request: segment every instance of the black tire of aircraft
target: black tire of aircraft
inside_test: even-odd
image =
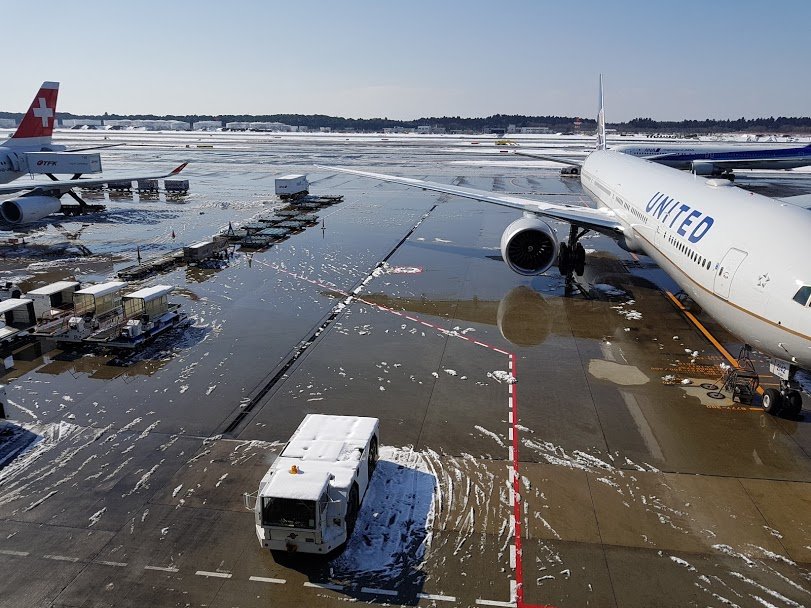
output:
[[[779,390],[773,388],[765,389],[762,399],[762,404],[765,411],[770,414],[778,416],[782,408],[783,397]]]

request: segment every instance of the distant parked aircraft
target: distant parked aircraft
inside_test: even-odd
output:
[[[44,82],[40,88],[15,133],[8,139],[0,144],[0,183],[6,184],[26,174],[46,175],[54,181],[49,182],[16,184],[0,187],[0,195],[23,192],[18,198],[5,200],[0,205],[0,215],[5,222],[16,226],[40,220],[63,209],[60,198],[67,193],[79,203],[64,208],[73,211],[87,204],[72,190],[77,186],[99,185],[114,181],[125,181],[158,179],[175,175],[185,167],[186,162],[170,172],[148,176],[125,176],[79,180],[83,173],[97,173],[101,171],[101,162],[98,154],[77,154],[83,151],[107,147],[88,148],[66,151],[66,147],[52,144],[52,134],[56,118],[56,105],[59,86],[58,82]],[[58,180],[54,175],[58,173],[69,174],[73,177],[68,180]]]

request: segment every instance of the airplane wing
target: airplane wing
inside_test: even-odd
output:
[[[786,197],[781,197],[777,199],[784,202],[811,209],[811,194],[805,194],[801,195],[798,195]]]
[[[445,184],[402,177],[360,171],[336,167],[318,166],[323,169],[370,178],[477,200],[540,215],[548,218],[563,221],[617,238],[623,231],[623,227],[612,210],[606,209],[597,209],[573,205],[564,205],[535,200]]]
[[[177,175],[186,167],[188,163],[184,163],[169,172],[157,175],[123,176],[109,176],[105,178],[58,180],[49,182],[23,183],[4,185],[0,186],[0,195],[24,192],[23,196],[34,195],[42,195],[58,197],[76,187],[102,185],[111,182],[159,179]]]
[[[516,151],[514,154],[522,156],[540,159],[568,165],[573,166],[582,167],[583,162],[572,159],[568,159],[554,156],[543,155],[534,153]]]

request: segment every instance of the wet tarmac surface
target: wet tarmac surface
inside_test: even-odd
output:
[[[313,170],[312,163],[353,166],[575,203],[585,200],[577,183],[544,164],[508,159],[484,140],[472,153],[470,140],[299,138],[216,136],[145,136],[135,145],[111,149],[109,168],[144,167],[155,158],[170,165],[190,158],[191,193],[181,201],[114,201],[119,220],[62,222],[95,256],[89,260],[66,249],[57,259],[32,252],[8,256],[1,268],[34,286],[69,276],[102,281],[140,252],[166,252],[274,208],[273,176],[308,172],[316,194],[344,194],[345,202],[318,212],[325,222],[263,252],[237,254],[218,272],[180,268],[150,281],[173,284],[192,323],[127,356],[33,343],[15,353],[0,441],[25,450],[0,452],[0,606],[338,606],[349,600],[398,605],[455,606],[513,605],[519,584],[525,606],[801,606],[811,604],[811,415],[786,421],[715,396],[723,359],[663,293],[673,282],[644,258],[637,260],[603,236],[589,237],[585,283],[595,297],[567,296],[557,271],[530,278],[514,275],[500,259],[499,238],[517,211]],[[381,418],[382,460],[365,499],[356,532],[343,552],[327,560],[273,555],[260,548],[241,494],[254,491],[269,464],[307,413],[366,415]],[[809,175],[768,174],[769,187],[788,195],[811,191]],[[45,243],[62,239],[50,227],[26,238]],[[734,341],[719,330],[716,335],[736,353]]]

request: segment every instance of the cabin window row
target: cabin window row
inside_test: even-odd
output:
[[[638,219],[646,224],[648,219],[646,215],[640,212],[640,211],[624,201],[618,198],[617,199],[621,205],[627,209],[630,212]]]
[[[692,249],[688,247],[683,243],[679,241],[673,236],[668,236],[668,241],[678,250],[689,259],[703,268],[707,269],[711,269],[711,261],[705,258]]]

